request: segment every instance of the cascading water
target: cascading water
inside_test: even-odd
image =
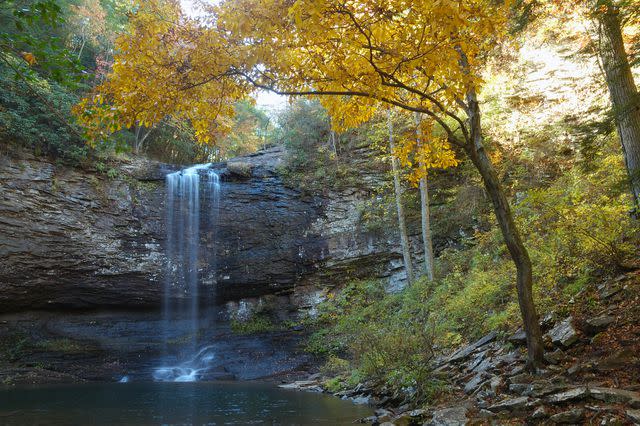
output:
[[[200,300],[201,302],[199,269],[201,229],[201,203],[206,203],[205,207],[209,213],[209,217],[203,222],[208,225],[206,231],[212,234],[211,241],[215,242],[221,188],[219,176],[210,168],[212,164],[202,164],[166,175],[166,251],[167,261],[163,305],[163,331],[164,345],[162,365],[154,370],[153,376],[156,381],[196,381],[207,368],[209,363],[215,355],[209,345],[199,349],[199,337],[201,326]],[[214,249],[208,259],[211,269],[215,271],[216,258]],[[202,176],[206,176],[206,194],[200,194]],[[170,346],[176,346],[176,341],[180,346],[178,354],[170,354]],[[207,295],[210,299],[215,295]]]

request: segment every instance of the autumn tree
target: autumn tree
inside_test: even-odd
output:
[[[541,333],[532,293],[532,264],[517,228],[506,196],[483,143],[478,91],[482,83],[479,74],[484,59],[492,47],[504,36],[508,14],[508,1],[501,4],[488,0],[445,1],[427,0],[355,1],[299,0],[292,3],[282,0],[241,0],[226,2],[211,11],[218,15],[216,32],[229,35],[228,42],[240,58],[234,73],[256,86],[289,95],[318,96],[339,126],[350,127],[367,120],[379,105],[385,104],[420,113],[434,122],[446,137],[447,142],[463,151],[479,171],[491,200],[507,246],[516,266],[518,298],[527,338],[530,365],[535,368],[544,362]]]
[[[478,92],[483,84],[479,72],[488,53],[505,36],[509,2],[498,3],[493,0],[362,0],[354,1],[316,0],[234,0],[211,6],[205,26],[181,16],[176,3],[144,2],[133,24],[133,31],[119,41],[120,54],[116,58],[106,97],[120,118],[129,126],[140,116],[145,124],[168,114],[192,116],[202,140],[206,141],[213,119],[228,112],[229,99],[246,94],[249,86],[265,89],[281,94],[318,97],[330,113],[335,131],[364,123],[382,104],[421,114],[432,122],[444,136],[444,140],[464,153],[479,171],[493,204],[497,220],[517,270],[516,282],[519,304],[526,332],[530,367],[535,368],[543,364],[543,349],[540,328],[532,293],[532,268],[530,259],[514,221],[507,197],[484,146]],[[85,117],[116,116],[108,111],[92,114],[101,101],[84,103]],[[160,20],[145,12],[152,8],[170,10],[170,16]]]
[[[222,158],[230,158],[236,156],[249,154],[256,151],[265,144],[270,121],[268,116],[254,105],[247,101],[241,101],[236,104],[230,132],[224,138],[219,145]]]
[[[105,81],[96,87],[95,91],[77,105],[74,112],[85,129],[89,144],[96,145],[120,129],[152,128],[168,117],[189,121],[199,141],[208,143],[224,137],[232,127],[235,103],[246,96],[247,91],[242,85],[228,79],[231,58],[220,38],[216,33],[185,17],[177,1],[151,1],[137,3],[137,12],[131,20],[125,32],[116,39],[116,54],[112,68]]]

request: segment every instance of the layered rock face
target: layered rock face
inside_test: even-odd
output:
[[[153,183],[141,185],[142,180],[107,179],[105,175],[59,167],[50,162],[32,158],[11,158],[5,156],[0,159],[0,311],[65,307],[82,308],[102,306],[126,307],[155,305],[160,301],[159,287],[162,258],[161,244],[163,236],[162,211],[163,194],[162,175],[159,169],[155,176],[144,176]]]
[[[117,175],[63,168],[45,160],[28,157],[19,158],[2,156],[0,163],[0,312],[36,309],[81,308],[147,308],[159,306],[162,296],[165,267],[165,199],[164,176],[177,167],[145,161],[137,161],[117,167]],[[253,155],[214,165],[223,182],[217,227],[203,221],[199,273],[205,294],[215,295],[218,303],[274,294],[293,308],[312,305],[324,286],[336,284],[361,276],[392,276],[400,258],[394,236],[368,232],[359,226],[358,205],[369,195],[360,190],[329,191],[321,197],[306,195],[285,185],[277,173],[286,153],[280,148],[273,148]],[[174,297],[180,297],[181,289],[175,289]],[[207,218],[208,211],[202,211],[201,217]]]

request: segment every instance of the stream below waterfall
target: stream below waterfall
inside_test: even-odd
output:
[[[35,425],[39,424],[56,425],[139,425],[176,424],[239,425],[255,424],[310,425],[350,425],[357,419],[371,415],[372,411],[369,407],[359,406],[327,395],[281,389],[271,385],[248,382],[224,383],[219,382],[167,383],[146,382],[121,384],[91,384],[25,387],[18,387],[7,390],[0,389],[0,425]]]

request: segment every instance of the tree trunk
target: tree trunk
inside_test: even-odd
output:
[[[337,159],[337,149],[336,136],[336,132],[332,130],[330,132],[329,138],[330,144],[335,156],[336,156]]]
[[[134,136],[135,134],[134,145],[134,152],[136,155],[139,154],[139,142],[140,138],[141,126],[137,124],[135,126],[135,131]]]
[[[389,110],[388,118],[389,140],[391,155],[392,172],[393,176],[395,197],[401,241],[401,245],[404,264],[407,276],[407,281],[410,286],[414,280],[412,265],[410,248],[406,224],[404,210],[402,203],[402,189],[400,181],[398,161],[393,153],[394,147],[393,123],[392,122],[391,111]]]
[[[621,143],[635,204],[636,210],[640,210],[640,106],[639,97],[623,42],[619,12],[617,7],[610,5],[602,12],[598,12],[599,52],[604,70],[615,116],[618,133]]]
[[[139,155],[143,149],[144,143],[150,134],[153,128],[149,128],[145,133],[144,130],[145,128],[139,124],[135,124],[135,130],[134,153]]]
[[[465,145],[465,150],[482,177],[485,187],[492,201],[495,214],[505,242],[517,270],[517,279],[516,283],[518,296],[518,300],[526,336],[528,353],[528,367],[533,370],[540,368],[544,363],[544,351],[540,326],[533,298],[532,287],[533,282],[531,261],[515,224],[509,204],[501,186],[498,176],[482,144],[481,123],[480,111],[475,91],[471,90],[467,98],[471,141]]]
[[[428,280],[433,282],[434,276],[434,261],[432,239],[430,225],[430,212],[427,177],[425,175],[420,181],[421,220],[424,251],[424,270]],[[419,113],[415,113],[416,132],[418,149],[422,147],[423,139],[421,129],[421,118]],[[422,169],[424,166],[423,162],[419,162]]]
[[[83,36],[82,41],[77,58],[78,62],[80,60],[86,43],[86,38],[84,37]]]

